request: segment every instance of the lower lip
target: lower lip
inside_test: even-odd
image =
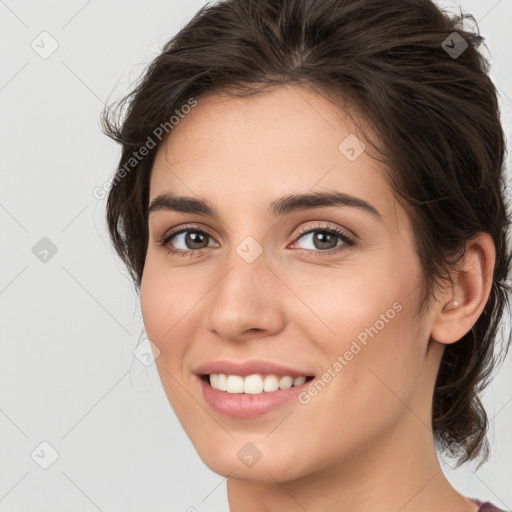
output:
[[[231,393],[215,389],[208,384],[203,378],[198,377],[202,391],[204,397],[214,410],[222,414],[239,418],[253,418],[265,414],[294,399],[305,387],[309,385],[310,381],[305,382],[304,384],[286,389],[269,392],[264,392],[259,394]]]

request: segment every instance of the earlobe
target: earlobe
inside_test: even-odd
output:
[[[495,261],[495,247],[491,236],[486,233],[480,233],[467,242],[463,257],[452,274],[452,281],[451,286],[444,289],[441,293],[435,307],[431,333],[431,338],[439,343],[448,344],[455,343],[469,332],[478,319],[486,304],[491,290]]]

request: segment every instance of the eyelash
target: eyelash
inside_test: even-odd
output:
[[[295,241],[299,240],[303,236],[312,232],[320,232],[338,236],[344,243],[331,249],[325,250],[297,249],[310,257],[316,257],[325,254],[333,255],[347,249],[347,246],[352,247],[356,245],[356,240],[344,232],[335,227],[325,226],[321,226],[313,228],[304,228],[300,230],[296,237]],[[166,233],[162,239],[158,241],[158,245],[167,248],[167,255],[172,254],[179,257],[200,257],[207,248],[192,250],[183,250],[173,249],[168,247],[170,240],[177,235],[188,231],[203,234],[208,237],[213,238],[205,231],[194,226],[185,226],[169,233]]]

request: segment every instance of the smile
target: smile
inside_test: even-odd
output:
[[[297,395],[307,387],[313,378],[315,372],[305,368],[285,366],[271,361],[257,360],[216,360],[205,363],[194,370],[205,404],[218,413],[235,418],[253,418],[264,415],[278,409],[285,404],[298,404]]]
[[[254,374],[243,377],[238,375],[230,375],[213,373],[208,376],[210,386],[217,390],[235,394],[239,394],[243,393],[252,395],[277,391],[278,389],[282,390],[301,385],[305,383],[308,377],[304,376],[297,377],[285,376],[280,376],[273,374],[261,375],[263,374]]]

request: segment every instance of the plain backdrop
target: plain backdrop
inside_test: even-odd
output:
[[[110,179],[119,159],[119,147],[101,133],[98,121],[104,102],[120,98],[166,41],[204,4],[201,0],[134,1],[108,0],[36,1],[0,0],[1,67],[0,76],[0,122],[2,133],[0,208],[2,239],[0,278],[0,512],[180,511],[227,512],[225,478],[205,468],[169,406],[153,364],[147,367],[133,355],[143,328],[138,300],[127,274],[109,245],[104,222],[105,201],[94,198],[93,190]],[[512,509],[512,364],[510,356],[483,397],[491,420],[490,439],[493,451],[489,462],[478,470],[470,464],[455,470],[443,463],[446,473],[461,493],[489,500],[506,509]],[[439,3],[444,7],[461,8],[475,16],[492,58],[492,77],[499,90],[504,124],[510,146],[511,135],[512,91],[512,0],[460,0]]]

